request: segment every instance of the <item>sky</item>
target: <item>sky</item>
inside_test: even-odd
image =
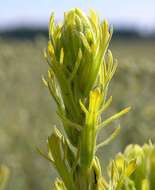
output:
[[[10,28],[18,26],[36,26],[34,27],[42,26],[47,27],[50,16],[52,11],[54,11],[57,19],[62,19],[64,11],[66,11],[72,8],[77,7],[81,8],[84,12],[88,13],[88,10],[91,8],[98,12],[98,13],[102,19],[106,18],[112,25],[121,26],[132,28],[135,28],[139,30],[144,30],[148,32],[155,30],[155,0],[54,0],[11,0],[0,0],[0,30],[3,29]]]

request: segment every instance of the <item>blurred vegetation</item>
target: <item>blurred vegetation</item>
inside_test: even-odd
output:
[[[4,165],[0,165],[0,190],[4,190],[6,188],[9,176],[9,172],[10,174],[8,167]]]
[[[110,179],[113,183],[115,188],[118,187],[118,189],[127,190],[154,190],[155,188],[155,148],[153,144],[152,144],[150,140],[149,143],[142,146],[140,146],[136,144],[131,144],[126,147],[124,153],[118,153],[115,158],[109,165],[108,170],[109,168],[109,177]]]
[[[136,169],[130,177],[130,179],[134,182],[136,190],[142,190],[144,189],[151,190],[155,189],[155,148],[150,142],[149,144],[145,144],[141,147],[138,145],[128,145],[126,149],[125,150],[124,154],[127,159],[137,159],[137,167]]]
[[[10,177],[7,190],[13,190],[20,189],[24,190],[31,189],[37,190],[50,189],[55,175],[49,164],[36,152],[36,147],[41,147],[43,150],[46,146],[46,139],[54,124],[60,125],[55,112],[55,105],[51,97],[41,81],[41,76],[47,69],[42,53],[43,48],[46,47],[47,40],[41,36],[32,41],[26,40],[22,41],[14,40],[0,40],[0,85],[1,89],[0,98],[0,107],[1,111],[0,118],[0,163],[6,164],[10,169]],[[155,101],[154,97],[155,91],[154,85],[155,79],[155,56],[154,52],[155,46],[155,42],[150,40],[135,40],[113,40],[111,45],[114,56],[118,59],[119,65],[111,85],[111,92],[108,93],[113,95],[113,101],[112,108],[109,112],[117,111],[124,107],[131,105],[133,110],[121,121],[122,128],[121,133],[117,139],[102,151],[99,151],[100,158],[108,160],[113,158],[115,152],[122,151],[127,144],[132,143],[142,144],[150,139],[154,142],[155,138],[154,119],[155,113]],[[102,134],[100,138],[103,138],[105,134]],[[45,147],[41,146],[45,143]]]

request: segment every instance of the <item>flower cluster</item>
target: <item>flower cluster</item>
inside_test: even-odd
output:
[[[48,158],[53,164],[59,173],[63,183],[57,180],[56,185],[56,189],[63,189],[65,188],[69,190],[80,189],[95,189],[94,173],[100,170],[99,162],[95,155],[97,149],[107,144],[116,136],[119,131],[119,127],[116,128],[110,137],[97,145],[97,135],[101,129],[128,112],[130,108],[127,108],[102,121],[101,115],[111,105],[112,97],[108,97],[108,90],[109,84],[115,72],[117,66],[117,62],[113,60],[112,52],[107,49],[112,36],[112,29],[109,29],[107,21],[100,22],[98,15],[92,10],[90,12],[90,16],[86,16],[81,10],[76,8],[64,14],[64,21],[60,24],[55,24],[54,19],[54,14],[51,15],[49,30],[49,40],[47,48],[44,54],[49,67],[48,76],[42,79],[48,88],[57,105],[57,112],[62,122],[64,130],[66,134],[64,135],[56,128],[48,140],[49,154]],[[99,181],[102,181],[99,176]],[[96,184],[96,189],[99,188]]]

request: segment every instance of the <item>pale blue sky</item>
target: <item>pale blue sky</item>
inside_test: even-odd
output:
[[[87,13],[90,7],[96,10],[102,18],[106,18],[111,24],[116,25],[123,25],[145,29],[149,31],[150,30],[155,29],[155,0],[54,0],[12,0],[0,0],[0,29],[13,26],[20,25],[30,25],[36,26],[40,25],[47,26],[47,25],[51,12],[55,10],[56,18],[62,19],[63,16],[63,12],[68,10],[74,7],[79,7]]]

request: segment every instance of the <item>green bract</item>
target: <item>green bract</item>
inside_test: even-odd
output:
[[[49,153],[48,158],[57,170],[62,180],[58,179],[55,184],[55,189],[80,190],[101,190],[105,185],[105,180],[103,180],[99,160],[95,156],[97,149],[107,144],[116,136],[119,131],[119,127],[116,128],[110,137],[97,145],[97,135],[101,129],[128,112],[130,108],[127,108],[102,121],[101,115],[110,105],[112,101],[112,97],[108,98],[108,90],[109,84],[115,72],[117,65],[116,61],[113,60],[112,54],[108,47],[112,34],[112,29],[109,29],[107,21],[100,22],[99,18],[95,12],[91,10],[90,12],[90,16],[86,16],[80,9],[73,9],[64,14],[64,21],[60,24],[55,24],[54,19],[54,15],[51,16],[49,30],[49,40],[47,48],[45,52],[45,57],[49,65],[48,76],[42,79],[48,88],[57,105],[57,112],[62,122],[65,133],[64,134],[56,128],[52,134],[48,139],[48,143]]]

